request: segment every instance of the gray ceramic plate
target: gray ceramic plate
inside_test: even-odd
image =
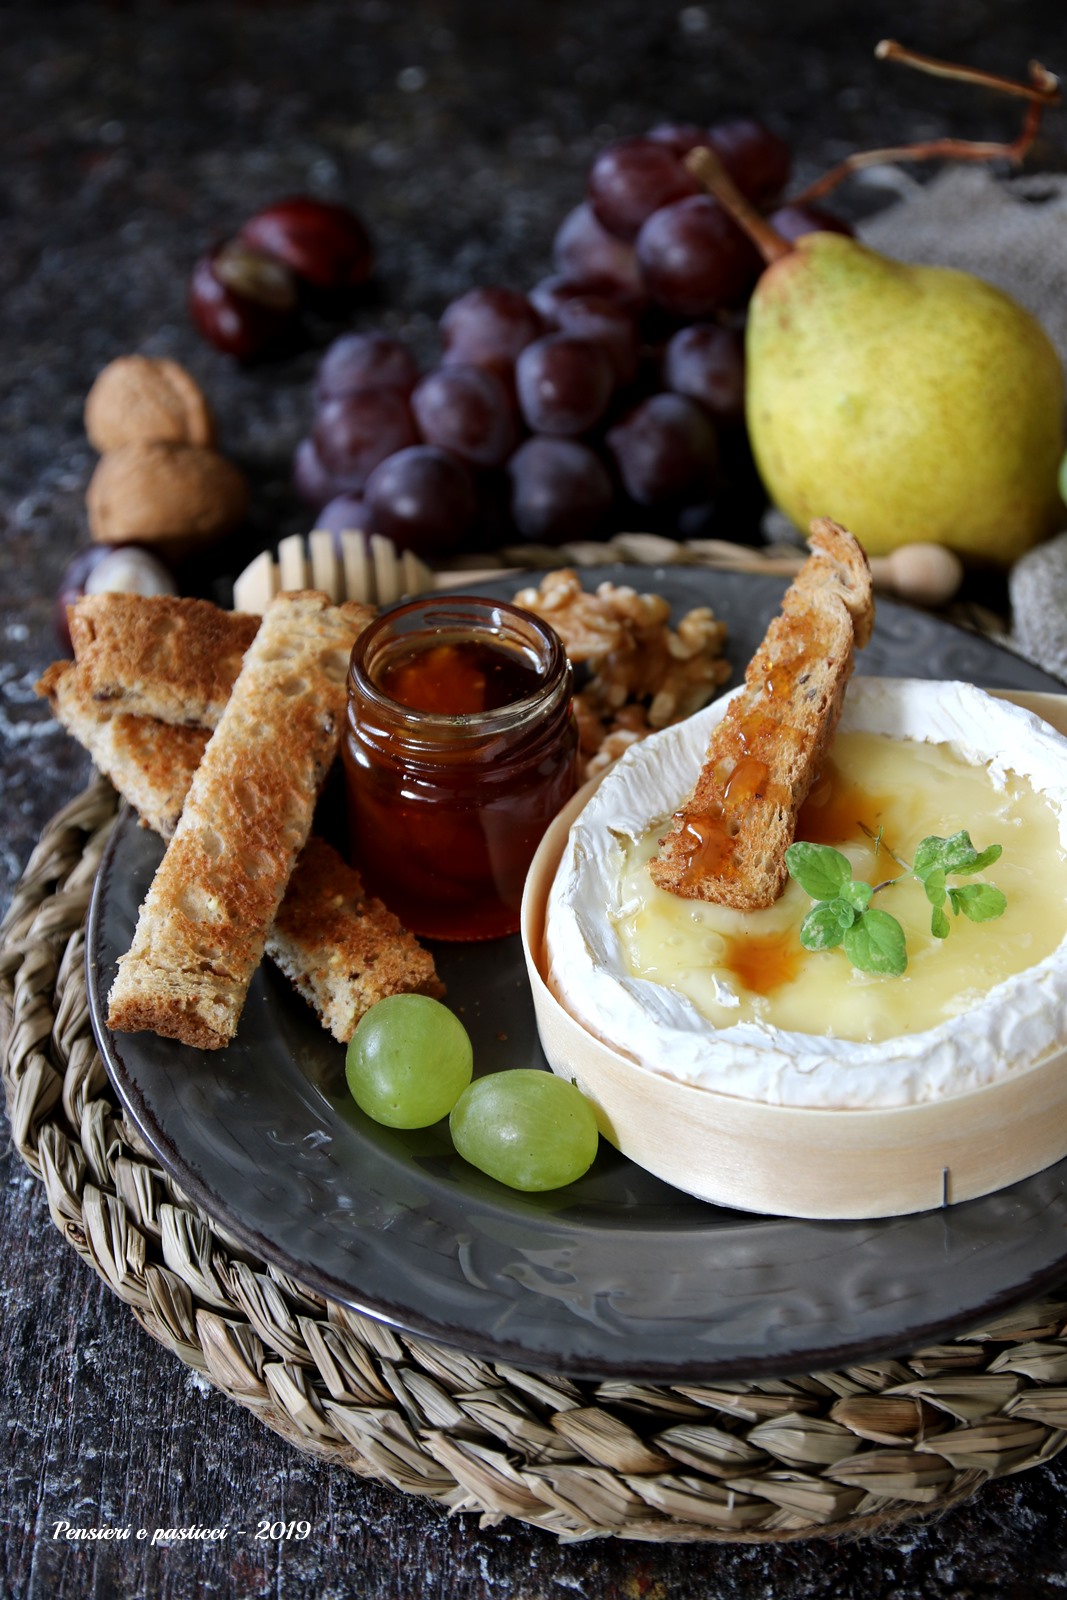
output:
[[[111,1035],[103,1019],[117,956],[128,947],[137,913],[161,854],[160,843],[126,814],[117,827],[100,871],[90,911],[88,969],[94,1028],[115,1088],[144,1138],[187,1193],[252,1251],[329,1297],[402,1329],[487,1357],[576,1376],[639,1377],[670,1382],[827,1369],[957,1332],[1067,1277],[1067,1162],[986,1199],[912,1217],[865,1223],[809,1223],[729,1212],[691,1199],[653,1178],[607,1147],[582,1181],[552,1195],[529,1197],[504,1189],[456,1158],[444,1127],[408,1134],[390,1132],[363,1119],[344,1088],[344,1054],[268,964],[258,972],[233,1046],[202,1054],[149,1034]],[[488,944],[435,948],[450,1000],[472,1032],[479,1071],[542,1064],[518,938]],[[1062,685],[1004,651],[922,613],[884,602],[860,671],[877,674],[964,678],[986,686],[1059,690]],[[782,597],[781,580],[692,570],[611,568],[589,573],[664,593],[677,610],[708,602],[729,622],[736,679]],[[478,592],[511,598],[517,579],[478,584]]]

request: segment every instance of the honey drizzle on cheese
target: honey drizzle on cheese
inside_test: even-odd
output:
[[[613,917],[631,973],[681,991],[718,1027],[759,1018],[779,1028],[858,1039],[882,1039],[929,1028],[967,1008],[999,981],[1038,962],[1067,935],[1067,865],[1053,809],[1026,781],[1011,774],[1006,787],[995,787],[985,767],[968,765],[952,747],[854,731],[840,735],[799,817],[797,837],[835,845],[851,858],[855,876],[877,884],[906,871],[869,836],[883,829],[886,844],[908,861],[922,837],[969,828],[977,848],[1000,842],[1005,854],[986,875],[1008,895],[1007,913],[994,924],[975,925],[951,915],[950,939],[937,942],[929,932],[930,909],[920,885],[910,878],[879,892],[876,903],[903,921],[908,939],[909,971],[899,979],[857,973],[841,950],[817,953],[802,950],[799,926],[813,902],[793,882],[769,909],[751,912],[680,898],[656,888],[646,871],[661,825],[629,848],[620,887],[620,911]]]
[[[830,757],[825,763],[798,815],[797,838],[816,843],[836,844],[840,841],[858,837],[864,830],[876,834],[892,797],[889,793],[874,792],[860,782],[848,780]]]
[[[798,815],[796,836],[798,840],[834,846],[853,840],[878,838],[894,799],[891,791],[874,791],[844,775],[832,758],[828,757]],[[863,874],[872,885],[897,874],[901,869],[880,839],[877,860],[872,860],[870,872]]]
[[[771,994],[782,985],[795,979],[800,969],[804,953],[793,928],[761,936],[735,934],[727,938],[724,959],[725,966],[749,992],[763,996]]]

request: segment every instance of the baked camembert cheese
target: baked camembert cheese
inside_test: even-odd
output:
[[[1045,1060],[1067,1045],[1067,740],[1036,716],[966,684],[859,678],[850,682],[829,763],[802,810],[796,837],[831,843],[853,861],[855,877],[878,883],[903,871],[869,836],[876,833],[907,863],[922,837],[969,828],[977,848],[1000,842],[1004,854],[988,874],[1007,895],[1007,910],[997,922],[978,925],[953,917],[951,938],[934,940],[922,888],[914,881],[879,891],[878,902],[904,922],[910,956],[906,973],[894,978],[856,971],[841,950],[810,952],[800,946],[799,927],[812,902],[794,883],[766,910],[746,911],[679,898],[655,887],[646,864],[689,789],[709,738],[729,699],[633,748],[606,778],[571,828],[545,905],[545,978],[560,1005],[591,1035],[652,1074],[762,1105],[841,1110],[914,1106],[972,1093]]]

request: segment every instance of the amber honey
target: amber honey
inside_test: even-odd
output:
[[[495,937],[516,931],[527,869],[545,829],[575,790],[577,771],[577,733],[572,710],[570,669],[559,637],[536,617],[509,605],[476,597],[414,601],[379,618],[356,643],[349,675],[348,723],[344,751],[352,855],[367,884],[412,931],[425,937],[462,940]]]
[[[871,841],[879,839],[887,816],[891,813],[894,796],[891,790],[872,789],[856,778],[848,778],[831,758],[827,758],[797,816],[796,839],[820,844],[837,845],[864,837]],[[867,875],[874,881],[894,873],[896,863],[880,842],[878,852]]]
[[[724,761],[712,785],[698,786],[699,804],[690,801],[674,820],[682,824],[677,848],[678,884],[682,891],[698,887],[711,877],[725,883],[736,876],[735,852],[742,827],[755,806],[781,807],[787,799],[783,785],[771,779],[771,763],[786,743],[796,742],[797,734],[784,720],[791,691],[797,682],[804,683],[811,647],[810,628],[805,619],[784,614],[773,624],[776,658],[757,657],[750,668],[748,687],[754,700],[741,699],[728,709],[724,721]]]
[[[409,651],[383,664],[380,674],[381,690],[411,710],[448,715],[476,715],[496,710],[538,693],[542,681],[534,665],[511,649],[500,647],[492,638],[462,638],[445,643],[417,642]]]
[[[794,980],[801,970],[803,952],[794,930],[790,929],[761,935],[737,934],[728,936],[725,942],[724,967],[733,974],[747,991],[762,996],[770,995],[781,986]]]

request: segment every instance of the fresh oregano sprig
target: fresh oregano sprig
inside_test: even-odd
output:
[[[998,918],[1007,905],[1004,893],[991,884],[980,883],[957,886],[947,885],[949,874],[972,875],[982,871],[998,859],[1002,852],[1000,845],[992,845],[980,853],[975,849],[967,832],[962,830],[946,839],[930,835],[919,844],[912,872],[923,885],[927,898],[933,908],[931,930],[935,936],[942,939],[948,936],[950,925],[943,906],[947,897],[955,915],[963,914],[975,923]]]
[[[946,899],[955,916],[961,914],[979,923],[999,917],[1007,907],[1004,893],[989,883],[948,884],[950,875],[976,875],[997,860],[1002,852],[999,844],[976,850],[964,829],[947,838],[929,836],[920,841],[912,867],[890,852],[906,871],[875,886],[853,878],[850,860],[834,847],[797,841],[786,852],[787,871],[816,902],[806,916],[800,930],[801,945],[816,952],[841,946],[855,967],[876,974],[901,975],[907,968],[906,938],[899,920],[871,904],[875,892],[911,876],[921,884],[932,908],[931,933],[940,940],[948,936],[951,926],[945,907]]]

